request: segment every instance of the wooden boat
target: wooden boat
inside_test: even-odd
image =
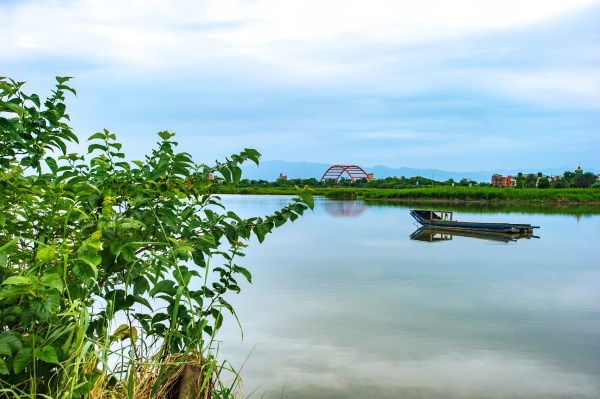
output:
[[[530,232],[534,229],[540,227],[527,224],[499,223],[479,222],[469,222],[452,220],[453,212],[445,211],[419,210],[411,210],[410,213],[417,222],[423,226],[441,227],[452,230],[473,230],[497,232],[512,233],[525,233]]]

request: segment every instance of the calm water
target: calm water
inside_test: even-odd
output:
[[[507,243],[455,236],[448,240],[435,243],[411,240],[409,236],[417,229],[405,206],[368,206],[360,202],[340,202],[318,199],[313,213],[275,231],[262,245],[251,245],[243,262],[253,272],[253,284],[243,284],[241,294],[229,298],[237,311],[243,330],[243,338],[231,318],[222,331],[219,357],[242,367],[243,397],[290,398],[600,398],[600,215],[582,217],[528,213],[485,213],[456,210],[455,218],[462,220],[521,222],[541,226],[535,237]],[[290,198],[259,196],[223,196],[226,205],[244,216],[264,215],[282,207]]]

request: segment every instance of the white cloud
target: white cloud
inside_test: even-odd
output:
[[[578,11],[600,2],[591,0],[489,1],[465,0],[450,2],[440,0],[412,1],[372,0],[367,5],[359,0],[332,1],[306,0],[301,2],[273,0],[244,1],[240,0],[116,1],[81,0],[68,2],[47,0],[18,3],[1,7],[7,14],[0,29],[3,51],[0,59],[13,62],[40,57],[64,58],[75,64],[93,65],[104,73],[138,76],[161,72],[200,74],[204,72],[254,76],[260,79],[290,83],[364,86],[375,90],[392,90],[396,93],[414,93],[430,87],[441,87],[454,80],[474,81],[474,85],[515,93],[529,99],[564,98],[568,100],[575,98],[598,106],[598,71],[588,67],[582,70],[521,73],[513,71],[479,71],[475,68],[454,68],[446,63],[475,57],[483,49],[449,44],[450,37],[471,35],[530,24]],[[430,46],[438,40],[442,44]]]
[[[502,1],[462,0],[458,2],[431,0],[418,2],[410,1],[372,0],[367,4],[357,0],[333,1],[311,0],[301,1],[262,0],[254,1],[217,0],[201,2],[189,0],[169,1],[116,1],[80,0],[71,2],[55,1],[32,1],[3,7],[9,14],[0,30],[1,37],[10,38],[3,45],[4,57],[16,58],[32,56],[41,53],[87,58],[100,63],[114,63],[149,68],[164,68],[222,57],[241,58],[293,69],[296,64],[309,73],[328,74],[336,71],[336,60],[330,60],[331,67],[319,57],[315,62],[294,56],[297,49],[310,52],[328,41],[334,42],[343,37],[371,43],[411,43],[462,34],[534,23],[598,3],[590,0]]]
[[[540,103],[552,107],[571,108],[587,108],[600,109],[600,68],[588,67],[577,70],[540,70],[528,72],[504,71],[496,71],[480,72],[479,76],[489,76],[489,85],[495,85],[494,89],[514,97],[518,97],[534,103]]]
[[[309,397],[311,391],[325,392],[332,390],[349,397],[365,397],[377,390],[385,397],[401,396],[417,390],[424,394],[444,393],[445,397],[529,398],[568,397],[595,398],[600,387],[592,374],[563,369],[542,359],[525,358],[522,354],[507,352],[494,352],[482,350],[465,350],[437,353],[430,348],[425,350],[426,355],[415,355],[414,337],[408,336],[404,339],[405,347],[393,347],[385,354],[360,351],[354,347],[270,335],[253,335],[250,331],[245,340],[260,340],[244,371],[245,388],[252,388],[259,383],[265,384],[259,390],[277,389],[285,385],[287,391],[305,392],[303,396]],[[227,358],[235,360],[244,349],[236,348],[236,353],[226,353],[230,346],[223,349]],[[269,382],[264,380],[264,375],[269,375]]]
[[[597,31],[585,10],[599,13],[600,0],[414,1],[373,0],[322,1],[244,0],[28,0],[0,4],[3,22],[0,26],[0,72],[28,82],[62,73],[74,76],[79,95],[72,118],[87,130],[100,128],[97,123],[128,134],[132,142],[145,142],[144,132],[168,128],[175,130],[198,152],[229,154],[232,141],[262,150],[266,159],[287,158],[320,161],[334,156],[364,163],[416,163],[429,165],[442,158],[446,168],[479,168],[486,159],[475,159],[469,154],[472,142],[509,150],[485,156],[493,164],[528,138],[544,132],[551,156],[562,156],[566,147],[577,160],[596,159],[590,151],[598,141],[594,113],[600,106]],[[572,137],[581,137],[589,145],[576,147]],[[550,115],[546,108],[560,108],[563,116]],[[422,150],[428,157],[414,155]]]

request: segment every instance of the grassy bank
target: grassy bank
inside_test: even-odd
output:
[[[600,206],[600,189],[579,189],[575,188],[561,189],[517,189],[486,187],[456,187],[442,186],[440,187],[426,187],[415,189],[385,189],[340,187],[326,188],[314,188],[314,194],[330,198],[345,199],[359,198],[365,200],[378,200],[408,202],[414,201],[425,202],[453,202],[508,203],[549,204],[592,204]],[[262,195],[295,194],[297,190],[293,187],[255,187],[239,188],[228,186],[217,187],[217,192],[225,194],[255,194]]]

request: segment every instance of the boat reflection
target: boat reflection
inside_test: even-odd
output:
[[[328,214],[335,217],[355,217],[360,215],[367,209],[367,205],[363,201],[359,200],[352,201],[328,201],[324,203],[324,207]]]
[[[454,236],[473,238],[506,243],[516,241],[520,239],[541,238],[538,236],[533,235],[531,231],[517,233],[497,232],[470,230],[460,230],[448,229],[437,227],[420,227],[410,235],[410,239],[427,242],[436,242],[452,240]]]

